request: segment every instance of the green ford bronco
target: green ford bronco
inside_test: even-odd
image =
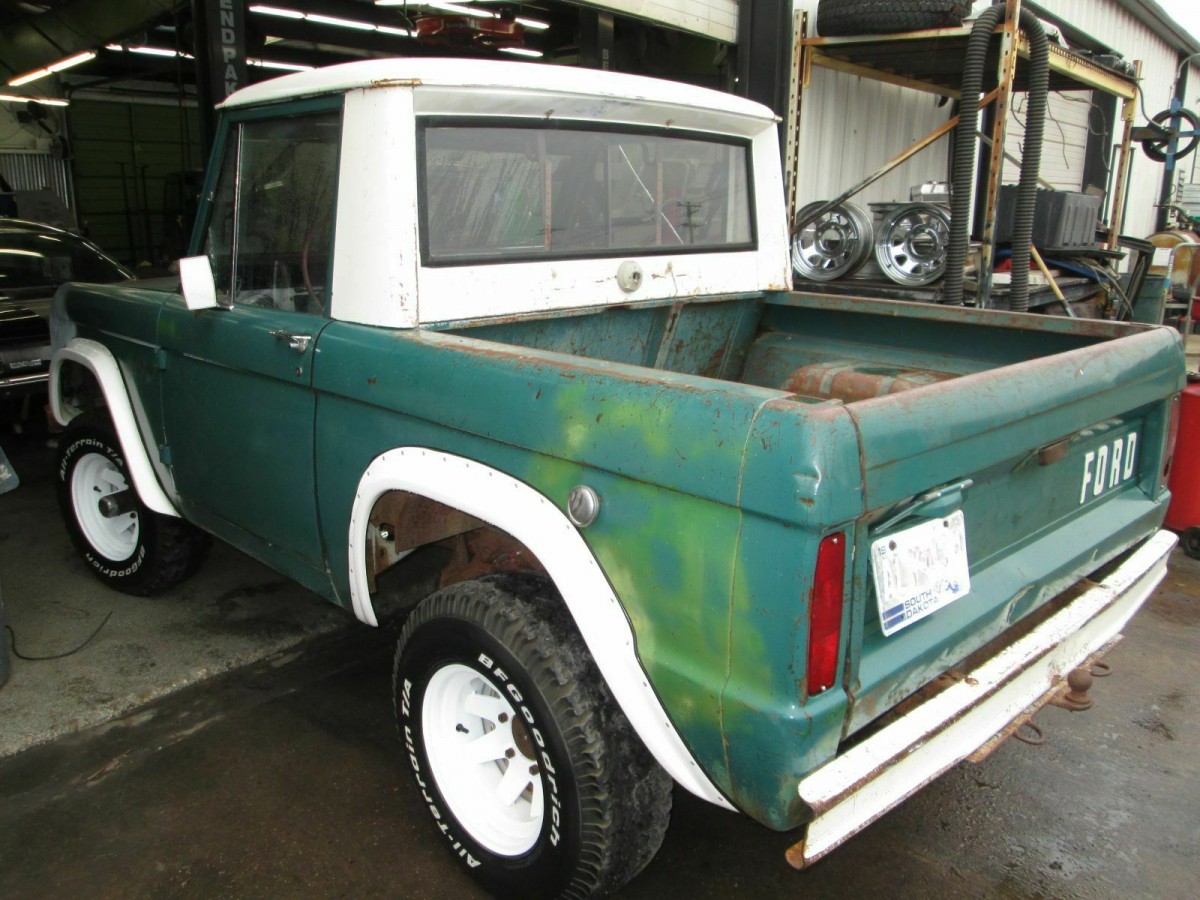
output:
[[[394,681],[398,752],[446,845],[474,877],[498,895],[583,897],[613,891],[650,862],[667,828],[673,784],[798,838],[787,859],[800,868],[833,849],[949,767],[982,751],[1063,686],[1065,675],[1107,648],[1162,576],[1174,537],[1161,531],[1173,404],[1185,376],[1179,337],[1167,329],[792,292],[776,123],[766,108],[726,94],[638,77],[548,66],[430,59],[368,61],[287,76],[238,91],[224,105],[191,250],[174,284],[64,286],[55,299],[51,405],[67,431],[59,446],[59,494],[74,541],[98,578],[128,593],[164,592],[195,571],[213,534],[374,625],[380,577],[414,550],[438,543],[448,551],[440,589],[410,611],[397,646]]]

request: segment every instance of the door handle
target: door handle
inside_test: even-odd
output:
[[[312,335],[291,332],[281,329],[276,329],[268,332],[277,339],[287,341],[289,348],[293,349],[302,354],[306,352],[312,340]]]

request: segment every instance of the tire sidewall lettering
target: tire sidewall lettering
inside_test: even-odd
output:
[[[93,569],[105,578],[115,579],[128,577],[137,573],[145,561],[146,557],[146,550],[145,545],[139,542],[135,556],[126,567],[118,569],[112,568],[110,562],[105,558],[89,550],[84,553],[85,560]]]
[[[94,452],[106,457],[124,472],[125,464],[123,458],[110,446],[99,439],[88,436],[84,436],[76,439],[64,450],[60,457],[58,469],[58,477],[61,482],[66,483],[72,470],[80,457],[87,452]]]
[[[114,586],[139,583],[145,568],[151,560],[151,544],[153,540],[154,522],[139,505],[139,539],[132,556],[123,560],[113,560],[99,552],[88,539],[80,524],[72,496],[72,479],[78,463],[92,453],[104,457],[128,477],[128,471],[120,448],[90,428],[75,435],[60,453],[56,469],[61,504],[65,512],[69,509],[67,526],[85,563],[98,577]]]
[[[454,854],[479,877],[502,887],[506,884],[528,884],[527,879],[557,881],[559,868],[567,862],[574,839],[568,823],[576,821],[575,805],[570,782],[560,778],[561,764],[554,761],[562,740],[551,738],[545,726],[553,721],[539,705],[540,695],[526,684],[526,676],[520,675],[521,684],[515,684],[511,672],[519,672],[522,667],[501,661],[501,652],[479,647],[476,641],[473,650],[460,640],[452,653],[445,646],[433,651],[429,640],[399,674],[395,701],[403,746],[422,803]],[[431,772],[420,730],[424,693],[430,679],[442,667],[453,662],[476,670],[497,692],[512,704],[515,712],[526,725],[536,748],[545,805],[542,831],[536,843],[526,854],[512,858],[499,856],[482,847],[459,822],[445,802]]]

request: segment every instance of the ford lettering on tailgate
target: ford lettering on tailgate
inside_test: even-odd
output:
[[[1079,503],[1082,504],[1124,484],[1133,478],[1137,470],[1138,433],[1134,431],[1106,442],[1084,453]]]

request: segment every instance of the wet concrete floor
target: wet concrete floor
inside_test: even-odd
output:
[[[362,629],[310,648],[301,658],[279,667],[265,662],[183,690],[123,720],[25,751],[0,763],[0,895],[4,897],[480,897],[426,821],[403,766],[391,716],[389,689],[391,633]],[[672,828],[656,861],[621,895],[630,898],[819,897],[1192,898],[1200,881],[1200,719],[1195,688],[1198,682],[1196,564],[1184,560],[1186,579],[1176,571],[1109,656],[1115,672],[1095,686],[1096,708],[1084,714],[1046,708],[1036,719],[1047,735],[1041,747],[1009,742],[981,765],[960,765],[806,873],[794,873],[783,861],[788,838],[677,792]]]
[[[381,630],[352,627],[312,636],[302,648],[198,681],[105,725],[91,727],[0,759],[0,898],[335,897],[466,898],[482,896],[453,860],[417,800],[395,738],[389,691],[394,624]],[[1200,653],[1200,565],[1176,551],[1167,580],[1107,658],[1115,672],[1094,685],[1095,708],[1082,714],[1049,707],[1035,717],[1047,736],[1041,747],[1010,741],[980,765],[959,765],[807,872],[795,873],[783,860],[790,839],[677,791],[672,826],[659,856],[620,896],[631,898],[825,897],[1116,898],[1193,898],[1200,883]]]

